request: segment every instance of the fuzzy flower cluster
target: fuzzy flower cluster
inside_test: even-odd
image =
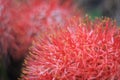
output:
[[[66,0],[62,2],[62,0],[29,0],[0,0],[0,54],[5,54],[9,53],[14,59],[19,59],[25,55],[28,51],[28,47],[32,44],[31,43],[35,36],[36,36],[39,34],[42,27],[46,27],[46,25],[58,23],[64,23],[64,19],[66,16],[70,17],[73,13],[74,15],[74,4],[72,7],[72,0]]]
[[[79,19],[75,17],[67,21],[66,24],[60,27],[57,27],[61,25],[54,25],[55,27],[51,29],[50,28],[46,30],[48,33],[41,35],[38,39],[34,41],[33,45],[30,49],[30,55],[26,58],[23,70],[23,74],[21,75],[22,79],[23,80],[119,80],[120,78],[120,30],[116,27],[116,23],[110,19],[109,18],[95,19],[95,21],[92,21],[88,19],[90,18],[80,19]]]

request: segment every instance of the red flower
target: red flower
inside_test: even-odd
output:
[[[74,10],[74,6],[70,7],[72,2],[71,0],[69,4],[69,0],[65,0],[63,4],[60,0],[30,0],[32,1],[26,0],[21,0],[23,1],[15,0],[10,0],[12,1],[6,0],[0,0],[0,19],[1,23],[0,28],[0,44],[2,44],[0,47],[2,51],[0,51],[0,53],[4,53],[3,52],[6,54],[9,53],[13,58],[14,59],[19,59],[26,55],[26,54],[28,51],[28,47],[31,45],[32,41],[41,31],[40,31],[43,26],[43,28],[47,25],[58,23],[62,24],[63,22],[64,24],[64,19],[65,17],[69,17],[73,14],[75,14],[73,10]]]
[[[53,25],[57,27],[51,29],[47,29],[47,33],[39,36],[41,37],[37,39],[39,40],[35,40],[33,45],[30,50],[30,55],[26,57],[25,64],[25,68],[23,68],[22,80],[91,80],[119,80],[120,78],[120,31],[116,26],[115,22],[108,18],[100,19],[96,19],[95,21],[91,21],[87,18],[83,19],[73,18],[67,22],[66,23],[66,24],[58,28],[59,25]]]

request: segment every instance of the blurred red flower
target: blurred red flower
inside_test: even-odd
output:
[[[42,28],[46,27],[48,25],[55,24],[57,23],[64,24],[64,19],[69,17],[77,13],[74,13],[75,6],[73,5],[72,4],[72,0],[64,0],[66,1],[60,0],[30,0],[32,1],[26,0],[10,0],[12,1],[6,0],[0,0],[0,36],[0,54],[5,54],[9,53],[13,58],[14,59],[20,59],[24,57],[28,51],[28,47],[31,45],[32,41],[36,35],[37,36],[40,33]]]
[[[120,78],[120,30],[116,27],[116,23],[110,19],[108,18],[95,19],[95,21],[92,21],[88,19],[90,18],[80,19],[79,19],[75,17],[67,21],[63,26],[59,27],[60,25],[53,25],[56,27],[49,28],[45,31],[49,33],[41,35],[38,39],[34,41],[33,45],[30,49],[30,54],[26,59],[24,63],[25,67],[23,69],[22,80],[94,80],[119,80]]]

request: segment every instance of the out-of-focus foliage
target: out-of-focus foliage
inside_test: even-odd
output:
[[[116,19],[118,25],[120,25],[120,7],[119,3],[120,5],[120,0],[77,0],[75,1],[79,4],[80,8],[82,7],[85,11],[87,13],[92,16],[93,20],[95,18],[93,17],[105,16],[110,17],[114,19]]]

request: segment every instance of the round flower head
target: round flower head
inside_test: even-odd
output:
[[[65,25],[59,26],[61,25],[54,25],[55,27],[50,28],[45,31],[46,32],[33,42],[33,46],[30,49],[30,55],[28,55],[24,63],[24,67],[22,71],[23,73],[21,76],[22,80],[119,80],[120,78],[120,32],[118,28],[116,26],[115,22],[108,18],[95,19],[95,21],[92,21],[88,19],[90,18],[80,19],[79,19],[75,17],[67,21]]]

